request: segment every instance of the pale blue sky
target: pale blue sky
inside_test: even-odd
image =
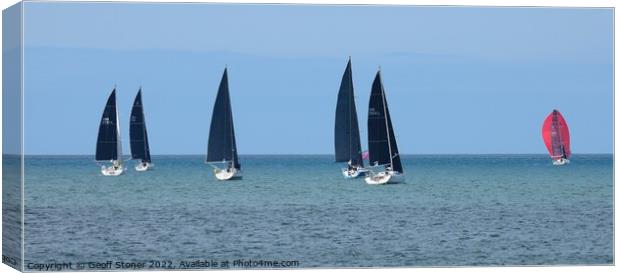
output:
[[[611,153],[613,141],[612,9],[361,6],[100,3],[52,3],[26,2],[25,7],[25,149],[27,154],[90,154],[94,152],[99,119],[109,92],[117,84],[124,148],[128,151],[128,117],[134,96],[141,84],[152,154],[200,154],[205,152],[212,106],[224,65],[228,66],[238,148],[241,154],[328,154],[333,152],[333,124],[337,92],[348,56],[353,57],[353,73],[363,146],[366,146],[366,117],[370,85],[377,67],[381,65],[387,97],[401,152],[407,154],[450,153],[546,153],[540,134],[543,119],[555,107],[562,112],[571,128],[572,150],[576,153]]]

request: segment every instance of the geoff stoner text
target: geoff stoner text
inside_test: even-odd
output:
[[[232,267],[243,268],[271,268],[294,267],[299,267],[300,262],[296,260],[257,260],[247,259],[225,260],[205,260],[181,261],[176,265],[171,261],[126,262],[116,262],[112,261],[100,262],[84,262],[44,263],[27,263],[27,269],[37,271],[52,271],[75,270],[102,269],[155,269],[159,268],[168,269],[187,269],[210,268],[228,268]]]

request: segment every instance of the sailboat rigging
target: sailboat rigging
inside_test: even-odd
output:
[[[404,182],[405,178],[390,115],[382,82],[380,70],[378,71],[373,82],[369,104],[368,121],[368,135],[369,161],[376,166],[383,166],[385,170],[375,173],[371,170],[371,175],[366,177],[365,180],[368,184],[375,184],[373,185],[396,183]]]
[[[546,118],[543,124],[542,133],[543,139],[553,163],[555,165],[561,166],[570,163],[569,158],[571,154],[570,147],[570,136],[568,126],[565,120],[559,111],[554,109]]]
[[[215,177],[219,180],[223,180],[242,179],[242,174],[237,152],[232,113],[229,90],[227,67],[224,71],[219,87],[213,111],[211,122],[206,163],[212,165]]]
[[[101,173],[105,176],[117,176],[122,174],[124,170],[122,156],[122,150],[120,133],[119,118],[116,100],[116,88],[114,88],[109,96],[101,118],[97,140],[95,160],[98,161],[108,161],[113,165],[109,166],[101,165]]]
[[[132,159],[139,160],[141,161],[135,166],[135,171],[145,171],[151,169],[152,165],[149,145],[147,132],[142,101],[142,88],[140,88],[135,98],[131,112],[130,125],[130,139]]]
[[[347,162],[347,167],[342,169],[342,173],[345,178],[355,178],[367,172],[363,163],[357,115],[352,76],[351,59],[349,58],[345,71],[342,77],[341,83],[338,95],[335,120],[334,141],[335,145],[335,162]]]

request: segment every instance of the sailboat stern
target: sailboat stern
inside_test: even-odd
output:
[[[570,163],[570,160],[566,158],[556,158],[558,159],[553,159],[553,162],[552,160],[553,165],[558,166],[562,166],[567,164]]]
[[[232,168],[224,169],[214,168],[213,171],[215,176],[219,181],[238,180],[242,179],[243,175],[241,170],[240,169]]]
[[[139,172],[151,170],[153,168],[153,164],[149,162],[141,162],[136,165],[135,165],[134,169],[137,171],[141,171]]]
[[[365,178],[365,182],[370,185],[396,184],[405,182],[405,177],[404,173],[402,173],[395,171],[383,171],[378,173],[369,175]]]
[[[101,166],[101,171],[102,175],[107,176],[118,176],[122,174],[124,172],[125,168],[120,161],[113,161],[111,166]]]
[[[342,168],[341,170],[344,177],[348,179],[352,179],[357,178],[364,177],[367,172],[369,172],[369,170],[362,167],[358,167],[356,168],[351,168],[353,169],[347,168]]]

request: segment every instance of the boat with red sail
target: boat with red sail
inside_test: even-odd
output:
[[[561,166],[570,163],[569,159],[571,154],[570,147],[570,138],[568,126],[564,118],[559,111],[554,109],[547,117],[543,123],[542,134],[544,142],[555,165]]]

